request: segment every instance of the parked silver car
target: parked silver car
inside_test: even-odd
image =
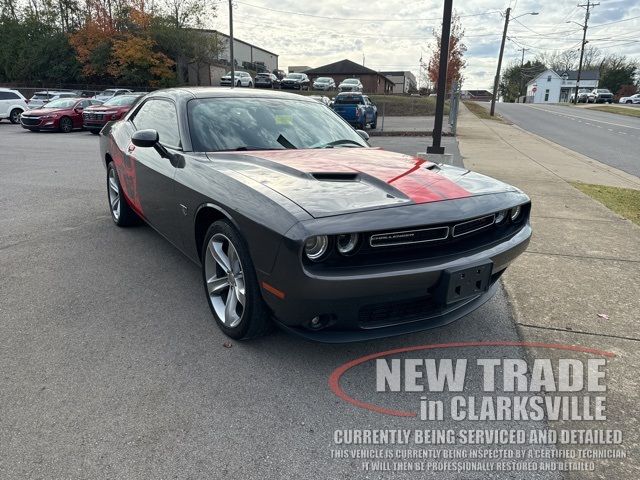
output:
[[[234,71],[235,80],[234,85],[237,87],[248,87],[250,88],[254,86],[253,79],[249,73],[242,71]],[[231,77],[231,72],[227,72],[227,74],[221,78],[220,83],[221,86],[232,86]]]
[[[34,94],[28,101],[28,110],[38,109],[42,107],[47,103],[51,101],[56,100],[63,98],[74,98],[79,97],[78,92],[70,92],[48,91],[39,91]]]
[[[313,83],[313,89],[316,90],[324,91],[335,90],[336,86],[334,79],[330,77],[320,77],[315,79]]]
[[[338,92],[363,92],[363,86],[359,78],[348,78],[341,82],[338,87]]]

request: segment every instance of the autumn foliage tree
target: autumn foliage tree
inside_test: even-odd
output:
[[[466,67],[466,62],[463,58],[467,48],[463,42],[464,32],[458,15],[456,14],[452,19],[450,36],[449,41],[449,50],[447,66],[446,85],[446,91],[449,92],[454,81],[461,83],[463,79],[462,70]],[[429,79],[433,85],[437,85],[438,80],[440,73],[439,63],[441,44],[441,32],[434,29],[431,49],[432,53],[427,66],[427,72]]]

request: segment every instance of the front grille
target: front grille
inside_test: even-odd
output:
[[[381,326],[400,323],[406,323],[431,317],[439,308],[431,296],[405,300],[368,305],[364,306],[359,310],[358,319],[359,323],[364,327],[370,327]]]
[[[104,116],[103,114],[95,113],[86,113],[83,115],[85,120],[102,120]]]
[[[453,237],[457,237],[471,233],[475,232],[493,225],[495,219],[495,215],[491,214],[486,216],[464,222],[454,225],[452,233]]]
[[[369,242],[370,246],[377,247],[399,245],[405,245],[419,243],[424,243],[445,240],[449,234],[449,226],[439,227],[405,231],[391,232],[371,235]]]
[[[35,126],[40,125],[41,121],[40,117],[27,117],[24,115],[22,115],[21,118],[22,123],[27,126]]]

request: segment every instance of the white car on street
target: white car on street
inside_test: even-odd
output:
[[[626,97],[622,97],[619,99],[619,103],[624,104],[640,104],[640,93],[636,93],[636,94]]]
[[[12,124],[19,123],[21,114],[27,110],[27,103],[26,99],[19,91],[5,88],[0,88],[0,120],[5,119],[9,119]]]

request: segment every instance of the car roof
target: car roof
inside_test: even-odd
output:
[[[2,87],[0,87],[0,91],[18,92],[17,91],[19,90],[15,89]]]
[[[179,87],[175,88],[157,90],[148,94],[147,98],[162,97],[170,97],[176,99],[180,98],[184,99],[199,98],[275,98],[305,101],[314,101],[308,99],[302,95],[274,90],[246,89],[242,89],[226,87]]]

